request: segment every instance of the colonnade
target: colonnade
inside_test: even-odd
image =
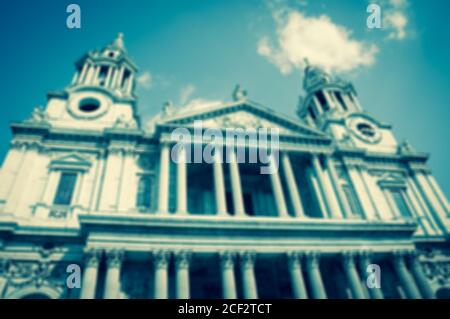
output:
[[[328,297],[324,281],[324,276],[330,275],[321,269],[321,259],[326,256],[330,256],[330,253],[325,254],[318,251],[289,251],[282,254],[286,263],[292,291],[292,297],[300,299],[324,299]],[[217,255],[220,266],[220,283],[223,299],[234,299],[238,297],[236,276],[240,276],[242,287],[241,296],[246,299],[258,299],[258,287],[255,271],[255,263],[262,254],[254,251],[219,251]],[[176,251],[164,250],[155,250],[150,253],[153,264],[153,295],[155,299],[164,299],[169,298],[169,265],[173,262],[175,274],[175,299],[190,299],[190,268],[193,252],[189,250]],[[121,289],[120,284],[120,275],[125,253],[120,250],[111,250],[104,253],[98,250],[92,250],[87,252],[80,297],[86,299],[95,298],[100,258],[106,258],[106,267],[104,299],[119,298]],[[374,255],[366,251],[345,251],[340,253],[335,253],[331,256],[337,259],[341,265],[345,280],[351,292],[351,298],[358,299],[380,299],[384,298],[381,285],[393,284],[393,282],[383,282],[383,269],[381,269],[379,285],[374,287],[367,284],[367,277],[372,274],[367,272],[367,266],[372,264]],[[389,258],[395,275],[407,298],[417,299],[424,298],[434,298],[434,294],[428,283],[417,258],[413,251],[394,251],[385,253]],[[234,273],[237,268],[239,273]]]

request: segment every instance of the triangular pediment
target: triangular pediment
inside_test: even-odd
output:
[[[53,168],[61,168],[76,169],[80,169],[84,170],[89,168],[91,166],[91,162],[87,159],[84,157],[80,155],[75,153],[70,153],[72,154],[68,154],[60,156],[56,158],[51,161],[50,166]]]
[[[215,106],[174,115],[164,120],[161,124],[180,125],[187,127],[193,126],[196,121],[202,121],[202,127],[209,128],[227,129],[248,128],[275,128],[279,129],[280,135],[308,136],[313,137],[325,137],[324,133],[313,128],[297,120],[276,112],[271,109],[250,101],[243,101],[234,103]]]

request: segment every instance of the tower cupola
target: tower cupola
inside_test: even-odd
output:
[[[102,49],[97,51],[91,51],[84,55],[76,64],[76,70],[70,88],[89,87],[99,87],[109,91],[118,97],[134,97],[135,81],[135,75],[137,71],[136,65],[132,62],[128,56],[122,33],[119,33],[116,39],[111,43]]]
[[[301,97],[297,112],[298,116],[310,125],[320,127],[326,118],[343,116],[353,112],[362,112],[362,109],[357,99],[356,92],[352,84],[330,74],[320,67],[311,65],[305,60],[306,66],[304,73],[303,86],[305,96]]]

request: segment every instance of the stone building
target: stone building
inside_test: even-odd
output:
[[[428,155],[415,150],[406,142],[398,142],[389,125],[371,116],[360,104],[354,86],[309,64],[305,69],[303,86],[306,93],[300,100],[297,120],[248,99],[245,91],[238,87],[229,103],[194,109],[175,109],[169,102],[154,119],[152,128],[144,128],[139,113],[135,88],[137,67],[129,58],[121,34],[112,43],[101,50],[89,52],[78,61],[72,82],[63,91],[49,92],[46,108],[36,108],[29,119],[11,124],[13,138],[0,172],[0,298],[445,298],[450,296],[450,254],[449,250],[450,212],[448,201],[427,166]],[[188,162],[193,148],[203,150],[210,141],[202,139],[187,143],[175,153],[179,160],[173,161],[174,131],[179,128],[191,133],[200,120],[204,129],[213,128],[217,131],[274,128],[279,132],[277,156],[269,156],[269,165],[278,164],[271,174],[261,174],[262,161],[242,161],[236,154],[238,147],[228,141],[216,148],[211,161]],[[69,276],[76,273],[77,265],[81,268],[80,287],[68,287]],[[245,142],[238,148],[249,151],[252,146]],[[221,150],[227,150],[227,161],[223,160]]]

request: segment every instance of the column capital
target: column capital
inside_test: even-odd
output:
[[[318,268],[321,255],[319,252],[315,251],[310,251],[305,253],[306,260],[306,264],[308,268]]]
[[[120,268],[122,263],[124,259],[124,254],[125,254],[124,250],[120,249],[113,249],[105,252],[107,265],[107,268]]]
[[[370,263],[372,259],[374,254],[373,251],[369,250],[362,250],[357,252],[357,256],[360,262],[369,264]]]
[[[352,251],[345,251],[341,253],[341,257],[343,264],[346,268],[353,268],[355,267],[355,263],[354,263],[356,255],[356,252]]]
[[[174,256],[175,264],[176,269],[188,269],[192,258],[192,252],[188,250],[182,250],[180,251],[174,252]]]
[[[152,255],[155,268],[159,269],[163,268],[167,268],[169,263],[170,257],[170,252],[166,250],[154,250],[156,251],[152,251]]]
[[[394,263],[397,265],[405,266],[404,261],[405,263],[405,257],[409,256],[408,255],[408,250],[396,250],[392,252],[392,254],[394,258]]]
[[[222,268],[226,268],[226,269],[235,267],[234,266],[234,262],[236,258],[236,253],[231,251],[221,251],[223,252],[219,252],[219,256],[221,265]]]
[[[239,259],[240,265],[244,268],[250,268],[254,266],[254,263],[256,259],[256,253],[251,251],[245,251],[243,252],[239,252]]]
[[[301,266],[301,262],[304,256],[304,254],[303,252],[293,251],[288,251],[286,254],[288,261],[289,268],[290,267],[294,268],[298,268]]]
[[[102,256],[102,252],[104,252],[100,249],[94,248],[90,249],[85,250],[85,263],[86,267],[98,267],[100,261]]]

